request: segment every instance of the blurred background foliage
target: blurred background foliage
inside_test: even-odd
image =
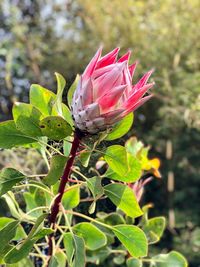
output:
[[[200,150],[200,27],[200,0],[146,0],[141,1],[137,0],[92,0],[33,0],[0,0],[0,122],[11,117],[11,108],[14,101],[28,101],[29,88],[31,83],[38,83],[51,89],[55,89],[54,71],[59,72],[65,76],[68,88],[75,77],[76,73],[81,73],[91,57],[98,47],[103,44],[105,53],[117,46],[122,47],[121,54],[130,48],[133,52],[132,60],[140,60],[135,80],[152,67],[156,70],[152,76],[156,83],[154,91],[155,97],[136,112],[134,126],[129,136],[135,135],[146,144],[151,144],[151,155],[161,158],[163,181],[154,181],[148,186],[143,202],[154,202],[153,215],[165,215],[168,219],[168,227],[165,237],[159,245],[165,251],[169,249],[177,249],[187,257],[193,267],[200,266],[200,230],[198,226],[200,222],[199,209],[200,184],[199,180],[200,168],[199,162]],[[9,164],[4,158],[13,160],[13,153],[11,158],[1,152],[1,165]],[[31,156],[23,153],[24,157]]]

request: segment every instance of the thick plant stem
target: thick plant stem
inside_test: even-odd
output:
[[[51,213],[49,218],[49,222],[52,228],[54,229],[55,227],[56,219],[59,212],[59,208],[65,189],[66,183],[67,183],[70,176],[71,170],[72,167],[76,156],[77,151],[79,147],[81,139],[83,136],[83,134],[78,130],[76,130],[74,136],[74,140],[73,140],[71,149],[68,161],[67,161],[60,183],[58,193],[51,208]],[[50,235],[49,238],[49,248],[48,255],[51,256],[53,252],[53,235]]]

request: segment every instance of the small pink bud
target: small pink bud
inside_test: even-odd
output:
[[[72,103],[72,110],[75,126],[84,132],[87,132],[92,134],[107,129],[120,120],[129,113],[136,109],[149,99],[153,95],[144,96],[149,89],[155,84],[153,83],[147,84],[147,82],[152,73],[152,71],[147,72],[135,85],[132,85],[132,77],[134,74],[137,64],[137,62],[129,66],[128,63],[131,53],[130,51],[129,51],[117,61],[117,59],[119,48],[117,48],[101,58],[101,49],[99,49],[86,68],[80,79],[79,84],[75,91]]]

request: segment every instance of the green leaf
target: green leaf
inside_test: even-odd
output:
[[[76,224],[73,228],[73,229],[76,234],[84,239],[86,246],[89,250],[95,250],[106,245],[107,239],[105,235],[105,234],[92,224],[90,223],[84,222],[82,223]]]
[[[63,241],[64,239],[64,246],[66,251],[67,259],[69,267],[85,267],[85,246],[83,238],[79,237],[80,236],[73,235],[70,233],[65,233],[64,236]],[[73,257],[74,255],[74,259]]]
[[[7,204],[8,208],[9,209],[12,216],[17,219],[21,220],[21,218],[24,214],[20,208],[19,207],[18,203],[16,202],[14,194],[10,191],[8,193],[3,195],[2,198],[4,198]]]
[[[43,180],[44,183],[50,186],[55,184],[61,177],[63,173],[64,169],[65,166],[67,161],[67,157],[60,155],[56,155],[52,157],[50,161],[50,169],[48,174]]]
[[[125,148],[122,146],[118,145],[109,146],[104,157],[106,161],[110,167],[117,175],[113,174],[111,174],[110,178],[113,179],[125,182],[133,182],[139,179],[141,175],[141,165],[138,159],[134,157],[129,153],[127,153]]]
[[[24,192],[23,195],[26,205],[26,212],[28,212],[33,209],[37,208],[38,206],[35,200],[34,194],[33,194],[29,192]],[[40,216],[42,213],[42,211],[40,210],[36,210],[32,212],[31,211],[31,216],[36,217]]]
[[[15,124],[13,120],[12,122],[11,120],[9,121],[1,122],[0,125],[0,148],[4,148],[5,149],[14,147],[18,146],[22,146],[28,144],[36,142],[36,140],[30,137],[28,137],[21,132],[17,129]]]
[[[23,245],[19,246],[19,245],[12,248],[6,255],[4,259],[5,262],[9,264],[17,263],[18,262],[24,258],[27,257],[33,246],[35,242],[36,241],[30,240],[26,241],[28,242],[23,243]]]
[[[153,257],[152,260],[150,267],[187,267],[188,265],[188,264],[185,258],[179,253],[175,251],[173,251],[167,254],[160,254],[156,256]]]
[[[66,267],[66,256],[64,252],[60,249],[58,250],[57,250],[51,259],[49,265],[49,267]]]
[[[69,109],[66,105],[62,103],[62,111],[63,117],[73,128],[74,123],[72,117],[71,111]]]
[[[104,247],[94,251],[87,251],[87,261],[94,264],[95,266],[99,265],[99,264],[104,262],[107,257],[111,254],[111,250],[106,246]]]
[[[47,214],[45,213],[41,215],[37,218],[37,219],[35,223],[28,234],[27,239],[24,241],[26,242],[36,236],[36,234],[40,231],[43,226],[43,223],[45,219],[47,216]],[[36,238],[41,238],[41,235],[40,235]]]
[[[65,138],[63,142],[63,149],[64,155],[68,157],[70,153],[72,145],[73,137],[69,136]]]
[[[147,256],[148,248],[147,238],[146,237],[143,231],[139,228],[135,226],[131,225],[118,225],[113,227],[113,231],[117,237],[133,257],[137,257],[135,258]]]
[[[3,227],[0,231],[0,238],[1,242],[0,243],[0,253],[2,256],[2,253],[7,245],[8,245],[9,241],[13,239],[15,237],[17,228],[19,224],[19,221],[12,221],[10,222]]]
[[[43,214],[39,217],[38,217],[36,221],[28,235],[24,242],[19,244],[11,249],[6,255],[4,259],[5,262],[9,264],[16,263],[23,259],[23,258],[27,257],[33,246],[36,241],[41,238],[48,234],[52,233],[52,230],[50,229],[43,229],[40,231],[41,228],[45,219],[47,216],[47,214]]]
[[[62,117],[58,116],[49,116],[40,121],[40,124],[39,124],[43,135],[53,140],[61,140],[70,135],[71,135],[72,131],[72,129],[71,127]]]
[[[106,153],[104,157],[106,161],[112,170],[114,171],[121,176],[126,175],[128,167],[127,157],[125,148],[122,146],[118,145],[114,145],[107,148]]]
[[[25,258],[23,259],[17,263],[13,264],[8,264],[5,266],[10,267],[26,267],[24,266],[30,267],[34,267],[33,263],[29,258]]]
[[[129,216],[133,218],[135,218],[142,215],[143,213],[139,206],[136,198],[132,190],[127,186],[123,184],[116,184],[112,183],[104,187],[104,192],[115,205]]]
[[[55,101],[56,95],[52,92],[45,88],[37,84],[32,84],[30,90],[30,103],[35,107],[40,110],[40,111],[44,116],[48,116],[51,115],[52,108]]]
[[[21,240],[25,238],[26,238],[27,235],[26,234],[22,225],[20,223],[17,228],[16,234],[14,238],[12,239],[15,240]]]
[[[0,251],[0,264],[2,263],[6,263],[4,261],[4,257],[11,249],[12,251],[13,246],[8,244],[9,245],[7,245],[1,250]]]
[[[91,153],[92,152],[86,151],[81,151],[79,156],[81,163],[84,167],[88,167],[89,161],[90,161]]]
[[[75,208],[79,204],[80,200],[80,187],[76,187],[72,188],[68,187],[66,192],[64,194],[62,199],[62,203],[65,209],[67,210]]]
[[[115,125],[112,130],[108,135],[105,140],[111,141],[119,138],[126,134],[130,129],[133,123],[134,118],[134,114],[132,113],[130,113],[120,121],[117,123]]]
[[[126,141],[125,146],[128,152],[132,154],[133,156],[137,156],[138,152],[142,151],[141,150],[144,146],[144,144],[140,141],[138,141],[136,137],[132,137],[130,138]]]
[[[116,265],[120,265],[121,266],[125,261],[125,255],[121,254],[117,255],[116,255],[113,260],[113,261]]]
[[[109,225],[113,225],[112,226],[120,224],[124,224],[126,223],[123,217],[123,216],[118,213],[113,212],[109,214],[107,214],[107,215],[103,217],[104,222]]]
[[[0,196],[1,196],[6,193],[10,190],[12,189],[12,187],[21,181],[25,178],[27,177],[22,174],[22,173],[12,168],[4,168],[4,169],[0,171]]]
[[[55,232],[54,231],[54,230],[50,228],[44,228],[40,230],[35,234],[34,235],[32,239],[34,240],[38,240]]]
[[[68,106],[71,107],[71,106],[73,95],[78,85],[79,79],[80,81],[80,77],[77,73],[77,75],[73,83],[69,89],[68,91],[67,98],[68,102]]]
[[[146,234],[148,239],[151,244],[158,242],[163,234],[166,225],[166,221],[164,217],[154,217],[156,218],[149,219],[143,229],[145,233]]]
[[[12,110],[13,116],[17,129],[27,135],[30,136],[36,137],[37,136],[42,136],[42,134],[41,130],[39,126],[39,122],[42,114],[41,113],[38,109],[33,106],[34,105],[16,102],[14,105]]]
[[[62,99],[63,91],[65,87],[66,83],[65,79],[61,74],[57,73],[55,73],[57,81],[57,93],[55,101],[54,106],[56,109],[59,115],[61,116],[63,115],[62,104]]]
[[[63,238],[64,245],[66,252],[67,260],[70,267],[72,264],[73,256],[75,251],[74,244],[74,240],[73,235],[69,232],[65,234],[64,233]]]
[[[101,183],[101,178],[99,177],[91,177],[93,178],[89,178],[87,181],[87,185],[90,190],[91,191],[94,198],[97,198],[103,195],[104,191]]]
[[[17,227],[16,234],[14,238],[13,239],[13,240],[17,240],[22,239],[26,237],[26,233],[25,233],[23,228],[22,225],[19,224]],[[8,223],[15,221],[13,218],[4,217],[0,217],[0,230],[4,228]]]
[[[141,260],[132,258],[129,258],[126,263],[127,263],[127,267],[142,267],[143,265]]]
[[[75,235],[74,236],[75,252],[74,263],[73,261],[72,267],[84,267],[85,265],[85,244],[83,238],[79,237]]]

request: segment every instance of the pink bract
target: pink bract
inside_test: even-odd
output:
[[[153,71],[152,70],[148,72],[136,83],[132,85],[132,80],[137,64],[137,62],[129,66],[128,62],[131,54],[130,51],[117,60],[119,48],[115,48],[114,50],[102,57],[101,56],[101,49],[99,49],[86,68],[80,79],[74,94],[72,104],[72,110],[75,126],[83,132],[96,133],[110,127],[115,123],[119,121],[128,114],[136,109],[153,96],[151,95],[144,96],[149,89],[155,84],[147,82]]]

